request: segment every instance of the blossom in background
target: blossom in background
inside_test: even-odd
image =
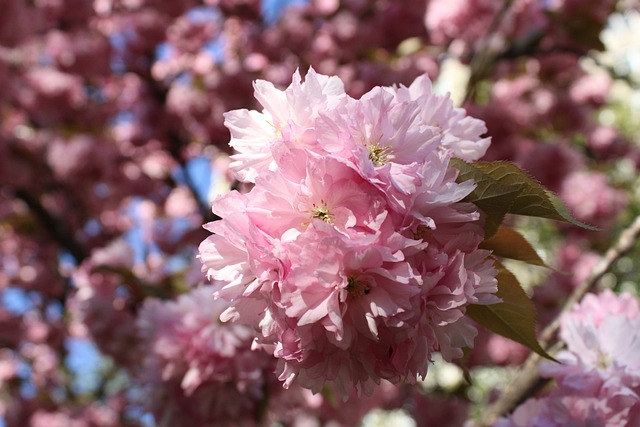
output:
[[[561,186],[559,194],[579,220],[604,228],[611,228],[617,216],[627,206],[627,197],[625,193],[612,187],[608,184],[606,175],[595,172],[577,171],[567,176]]]
[[[597,375],[604,381],[616,378],[624,385],[632,387],[636,392],[640,391],[640,314],[637,301],[628,294],[617,297],[610,291],[605,291],[599,296],[587,295],[581,303],[562,317],[560,336],[567,346],[567,350],[559,353],[557,357],[562,364],[544,364],[541,371],[546,375],[560,379],[565,383],[574,383],[574,376],[579,382],[582,377]]]
[[[263,371],[272,371],[273,359],[266,354],[249,350],[254,331],[243,325],[221,324],[218,317],[227,306],[226,302],[213,299],[211,286],[202,286],[180,296],[176,301],[146,300],[138,317],[137,324],[145,354],[138,380],[147,387],[153,398],[143,402],[162,425],[189,424],[194,426],[219,425],[257,425],[259,418],[259,406],[266,401]]]
[[[640,38],[637,31],[635,30],[640,23],[640,13],[636,10],[631,9],[622,14],[620,13],[615,13],[609,16],[607,27],[602,33],[601,39],[607,49],[599,55],[600,61],[614,70],[618,75],[627,76],[636,82],[640,80]]]
[[[608,290],[598,295],[588,295],[570,311],[562,316],[560,336],[568,348],[555,356],[560,363],[545,363],[540,367],[541,375],[556,379],[557,383],[548,396],[537,399],[529,399],[508,418],[503,418],[496,423],[494,427],[559,426],[589,425],[624,426],[637,425],[640,421],[640,313],[637,299],[628,294],[618,296]]]
[[[236,149],[231,168],[239,180],[256,184],[247,194],[232,192],[213,201],[213,211],[223,219],[204,226],[214,234],[201,243],[199,257],[209,278],[216,280],[216,296],[232,302],[220,318],[250,325],[259,332],[254,346],[270,350],[279,361],[277,374],[287,388],[295,382],[318,393],[328,383],[345,396],[353,386],[368,393],[379,380],[414,383],[418,376],[425,377],[431,352],[440,351],[447,360],[462,356],[462,348],[472,346],[476,330],[463,316],[468,303],[497,303],[495,269],[487,251],[477,249],[484,236],[476,206],[460,201],[474,189],[473,181],[455,183],[457,172],[447,166],[453,155],[469,161],[481,158],[489,144],[483,123],[452,105],[451,99],[433,94],[430,81],[424,75],[408,87],[376,87],[357,100],[344,93],[341,80],[309,71],[303,81],[297,72],[288,88],[281,92],[268,82],[257,81],[253,86],[264,111],[235,110],[224,116],[232,136],[230,145]]]
[[[102,249],[97,250],[80,266],[73,273],[73,281],[76,291],[67,302],[67,308],[70,314],[70,329],[74,336],[82,338],[91,337],[102,352],[112,357],[120,363],[127,366],[131,365],[138,357],[137,348],[138,338],[135,331],[135,318],[132,314],[130,309],[132,302],[122,290],[122,279],[117,273],[119,268],[126,268],[133,264],[133,251],[123,240],[119,240]],[[112,265],[112,271],[106,271],[103,265]]]
[[[562,308],[563,303],[574,290],[590,275],[592,271],[601,260],[601,256],[593,251],[586,250],[574,239],[566,242],[559,247],[554,254],[556,272],[551,273],[543,283],[534,288],[532,298],[537,309],[539,325],[547,325],[557,316]]]
[[[471,184],[455,183],[446,152],[472,160],[482,155],[485,123],[493,142],[483,160],[511,160],[555,193],[563,188],[587,223],[613,225],[611,232],[577,233],[574,227],[538,226],[539,222],[512,222],[557,272],[533,295],[540,326],[552,320],[564,299],[616,238],[623,222],[638,212],[638,95],[631,86],[638,82],[638,1],[530,0],[303,1],[277,19],[260,5],[283,8],[290,0],[157,1],[143,0],[3,0],[0,22],[0,426],[188,426],[225,424],[217,408],[238,391],[234,383],[227,394],[217,381],[246,374],[209,376],[229,362],[223,358],[209,367],[193,350],[204,336],[231,335],[237,326],[259,336],[253,351],[247,338],[235,352],[269,360],[262,382],[267,403],[264,416],[255,413],[249,396],[237,423],[293,426],[356,426],[369,405],[400,408],[419,425],[459,426],[495,397],[502,371],[470,364],[473,387],[440,378],[450,365],[433,356],[427,394],[414,395],[420,384],[397,387],[381,379],[371,395],[343,404],[329,383],[318,394],[299,386],[321,381],[330,370],[345,364],[344,383],[349,383],[354,363],[391,367],[366,378],[411,376],[435,347],[453,356],[474,335],[461,316],[470,297],[485,296],[473,285],[455,286],[489,264],[482,253],[471,259],[480,230],[473,207],[458,203]],[[218,273],[228,282],[215,285],[219,295],[233,301],[212,300],[213,287],[201,294],[192,290],[206,279],[194,254],[207,233],[201,224],[213,220],[209,202],[234,187],[244,194],[256,185],[252,196],[231,196],[216,206],[226,219],[216,226],[224,237],[206,250],[226,255]],[[475,336],[474,351],[490,363],[515,361],[512,341]],[[637,258],[632,253],[607,274],[626,286],[638,277]],[[361,273],[340,289],[322,288],[334,267]],[[598,184],[591,172],[607,176],[585,202],[576,176]],[[278,361],[297,376],[286,391],[273,373]],[[465,109],[454,112],[447,96],[434,96],[424,73],[438,82],[432,91],[451,94]],[[302,75],[287,89],[296,68],[311,66],[328,77]],[[327,355],[329,349],[345,357],[332,364],[314,364],[313,355]],[[304,288],[295,285],[318,265],[325,274]],[[247,108],[226,115],[238,151],[232,160],[224,111]],[[326,258],[304,245],[319,236]],[[392,365],[379,356],[389,341],[395,353]],[[218,314],[229,307],[238,322],[218,322]],[[628,213],[620,214],[619,190],[627,193]],[[139,316],[153,312],[159,321],[150,327]],[[308,302],[317,302],[313,314],[301,315]],[[451,66],[467,70],[462,82]],[[247,212],[237,212],[232,203],[245,203]],[[569,407],[574,396],[556,399]],[[616,404],[603,396],[602,409]],[[236,182],[231,161],[244,181]],[[444,223],[458,213],[462,222]],[[456,86],[441,85],[453,76]],[[357,396],[352,384],[345,396]],[[609,15],[608,30],[598,39]],[[188,357],[176,359],[180,347]]]
[[[183,294],[175,301],[163,301],[155,298],[146,300],[140,311],[137,323],[144,355],[139,362],[137,383],[149,392],[140,403],[153,414],[160,426],[184,425],[197,426],[253,426],[281,424],[301,427],[318,422],[334,423],[341,426],[357,426],[364,415],[373,408],[398,405],[399,390],[386,381],[371,396],[361,397],[351,405],[349,411],[343,411],[330,396],[312,393],[297,386],[284,390],[273,373],[277,360],[271,355],[258,349],[250,349],[255,331],[244,325],[220,322],[219,315],[230,303],[212,298],[212,286],[204,285]],[[349,395],[356,396],[356,388],[350,387]]]

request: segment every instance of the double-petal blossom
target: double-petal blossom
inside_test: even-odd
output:
[[[453,106],[448,98],[433,94],[427,77],[422,77],[408,87],[377,87],[357,100],[347,96],[338,78],[325,76],[309,71],[303,81],[297,72],[284,92],[261,80],[254,84],[256,97],[264,108],[263,112],[236,110],[225,115],[231,134],[230,145],[236,149],[231,168],[239,180],[255,184],[246,194],[231,192],[213,202],[213,211],[223,219],[204,226],[214,234],[201,243],[199,257],[208,276],[217,281],[215,295],[231,302],[220,318],[250,325],[259,333],[253,347],[269,350],[279,361],[277,374],[287,388],[294,382],[317,392],[329,383],[345,393],[353,386],[367,393],[382,380],[412,382],[425,376],[432,352],[439,351],[448,360],[462,355],[462,348],[472,346],[476,328],[464,317],[467,305],[496,303],[496,273],[489,251],[477,249],[483,238],[481,216],[474,205],[461,201],[475,188],[472,181],[456,183],[457,172],[448,166],[452,155],[473,161],[483,154],[489,139],[480,137],[485,125]]]

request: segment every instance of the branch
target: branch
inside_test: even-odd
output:
[[[168,136],[170,141],[169,152],[178,164],[182,171],[185,183],[191,194],[198,206],[199,212],[205,223],[208,222],[220,220],[221,218],[212,212],[211,208],[208,203],[200,198],[196,189],[196,186],[187,168],[186,161],[182,153],[182,147],[185,145],[179,136],[175,132],[170,132]]]
[[[471,72],[467,85],[464,98],[461,104],[462,106],[474,96],[477,85],[487,73],[490,68],[494,65],[496,58],[496,53],[490,49],[490,45],[493,38],[499,29],[500,25],[514,3],[513,0],[506,0],[503,4],[501,9],[496,13],[484,36],[478,43],[471,53],[469,60],[469,65]]]
[[[69,229],[60,219],[56,217],[43,206],[39,199],[26,190],[18,188],[13,191],[17,198],[23,201],[40,222],[45,230],[65,249],[73,256],[77,264],[81,264],[83,260],[87,258],[88,254],[85,248],[80,245]]]
[[[197,204],[199,212],[205,223],[222,219],[212,212],[211,208],[207,201],[200,198],[197,192],[195,184],[186,167],[187,161],[183,153],[183,148],[187,145],[186,142],[176,131],[168,130],[166,135],[169,153],[179,166],[184,176],[186,185]],[[149,73],[139,74],[140,78],[146,82],[155,100],[163,110],[166,110],[168,88],[164,87]]]
[[[640,216],[638,216],[630,226],[623,231],[617,241],[606,253],[587,278],[578,285],[554,320],[544,329],[540,336],[540,343],[543,348],[548,348],[555,338],[560,326],[560,320],[563,314],[568,311],[588,292],[593,289],[601,278],[610,270],[614,263],[633,248],[640,234]],[[541,360],[539,355],[532,353],[524,364],[519,374],[503,391],[497,401],[487,408],[480,419],[471,423],[469,427],[490,426],[500,417],[513,409],[528,396],[530,391],[535,389],[540,380],[538,373],[538,365]]]

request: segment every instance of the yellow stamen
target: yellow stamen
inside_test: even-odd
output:
[[[386,146],[381,145],[379,141],[374,144],[366,144],[369,151],[369,158],[375,166],[381,166],[385,164],[394,157],[393,152],[391,146],[386,145]]]
[[[312,204],[313,208],[311,212],[313,218],[318,218],[322,220],[327,223],[332,224],[333,222],[333,215],[332,215],[323,200],[320,205]]]

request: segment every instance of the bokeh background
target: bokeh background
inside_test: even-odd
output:
[[[527,356],[527,349],[482,330],[473,351],[457,364],[435,363],[426,381],[414,387],[383,384],[372,396],[352,399],[347,408],[330,392],[314,396],[302,389],[283,390],[272,374],[274,362],[268,355],[250,351],[251,331],[216,320],[225,303],[213,300],[195,255],[207,233],[201,225],[214,219],[209,206],[214,197],[238,186],[228,172],[229,138],[222,114],[231,109],[256,108],[251,81],[263,78],[284,89],[297,68],[341,77],[349,94],[357,98],[376,85],[407,84],[426,72],[438,93],[449,93],[456,104],[486,122],[493,143],[484,160],[512,160],[562,197],[577,219],[602,228],[597,232],[531,219],[510,222],[530,240],[553,270],[508,263],[535,301],[541,327],[553,320],[566,298],[615,241],[620,230],[640,213],[640,4],[637,0],[358,0],[0,0],[0,427],[212,426],[296,426],[421,425],[460,426],[493,399]],[[598,286],[638,294],[638,250],[620,259]]]

